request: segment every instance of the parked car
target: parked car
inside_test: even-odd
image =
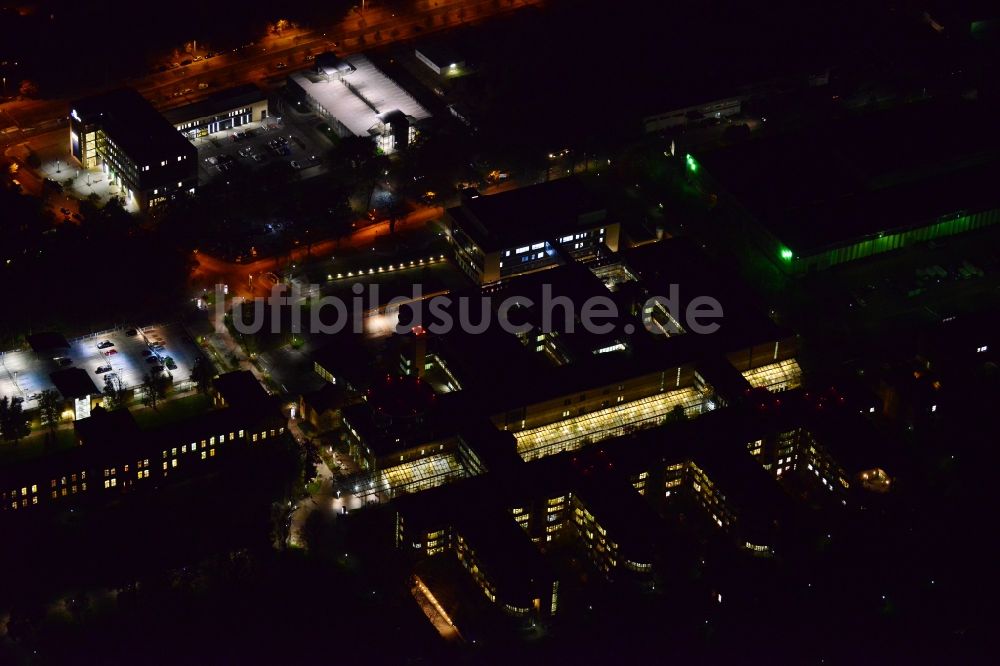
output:
[[[109,366],[100,366],[95,370],[95,374],[104,374],[111,371],[113,367]]]
[[[99,349],[105,349],[109,347],[113,347],[114,343],[108,340],[103,341],[97,345]]]

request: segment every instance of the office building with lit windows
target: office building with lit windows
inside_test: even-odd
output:
[[[569,556],[597,579],[654,590],[710,542],[752,559],[781,555],[813,528],[818,516],[877,506],[891,490],[896,463],[885,438],[873,434],[873,396],[856,396],[832,386],[807,391],[796,360],[797,338],[765,316],[757,303],[688,241],[674,239],[620,253],[599,263],[576,263],[513,278],[488,287],[496,301],[517,294],[539,302],[543,286],[575,306],[603,294],[619,307],[610,329],[598,334],[573,328],[580,321],[557,316],[545,335],[510,333],[493,326],[474,335],[458,327],[436,333],[431,327],[398,337],[400,368],[411,382],[444,387],[433,402],[447,406],[451,426],[443,454],[408,446],[409,420],[422,413],[409,402],[388,401],[408,416],[399,427],[392,423],[377,438],[405,460],[373,476],[380,499],[392,501],[396,546],[415,560],[415,567],[447,572],[434,558],[456,558],[449,576],[467,576],[478,592],[509,616],[543,620],[547,598],[552,615],[558,606],[559,578],[529,573],[550,570],[554,560]],[[680,285],[677,306],[681,311],[700,294],[718,296],[725,315],[712,333],[695,333],[683,316],[645,307],[650,295],[665,294],[670,283]],[[541,323],[539,310],[529,304],[507,314],[516,322]],[[427,583],[445,595],[460,594],[463,584],[445,579]],[[516,572],[490,556],[495,549],[518,553]],[[382,409],[382,399],[365,406],[367,420]],[[449,465],[431,472],[434,457],[448,458]],[[430,380],[440,365],[447,380]],[[517,546],[511,545],[512,529],[521,533]],[[529,564],[540,556],[544,569]]]
[[[47,507],[55,509],[68,503],[85,499],[96,500],[113,492],[119,493],[154,487],[169,479],[186,477],[203,470],[214,469],[216,464],[248,446],[260,446],[285,434],[286,419],[249,371],[222,374],[215,380],[213,398],[215,409],[156,430],[143,430],[127,409],[109,411],[97,407],[89,417],[75,421],[76,446],[68,450],[0,468],[0,513]]]
[[[485,285],[515,276],[598,256],[619,250],[620,224],[608,218],[606,207],[578,179],[570,177],[492,195],[467,198],[460,206],[446,210],[445,219],[457,265],[478,284]]]
[[[541,552],[501,505],[494,499],[483,484],[471,480],[405,497],[395,502],[395,540],[397,547],[417,559],[428,557],[455,557],[462,568],[485,598],[506,616],[521,620],[550,618],[558,613],[558,581]]]
[[[136,91],[130,88],[121,88],[74,102],[70,115],[70,147],[73,156],[84,169],[102,169],[110,181],[119,188],[126,203],[144,211],[177,197],[194,193],[197,185],[197,149],[186,139]]]

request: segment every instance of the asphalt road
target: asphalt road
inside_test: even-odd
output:
[[[345,248],[363,247],[372,243],[377,236],[388,234],[388,222],[379,222],[362,228],[341,240],[330,239],[314,243],[311,249],[303,246],[297,248],[288,256],[262,258],[250,263],[239,264],[227,261],[199,251],[195,258],[198,263],[191,276],[192,284],[211,289],[216,284],[228,284],[231,295],[249,298],[268,295],[270,285],[257,278],[263,274],[279,269],[285,262],[317,261]],[[442,215],[443,209],[435,206],[416,210],[395,224],[397,230],[422,226]]]

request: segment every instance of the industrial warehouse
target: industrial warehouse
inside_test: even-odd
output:
[[[845,118],[824,128],[768,135],[739,145],[689,157],[689,168],[707,193],[718,193],[737,223],[768,259],[790,274],[823,269],[928,241],[1000,224],[1000,204],[994,184],[1000,172],[1000,133],[988,119],[993,117],[993,107],[985,102],[963,100],[946,102],[926,101],[905,107]],[[933,122],[940,128],[931,142],[917,140]]]

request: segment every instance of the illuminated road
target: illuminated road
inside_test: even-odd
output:
[[[411,12],[392,14],[385,8],[368,8],[363,18],[355,13],[328,29],[266,38],[257,45],[179,68],[123,82],[136,88],[161,110],[196,101],[219,89],[254,81],[267,86],[283,81],[288,72],[305,67],[307,55],[333,49],[342,55],[373,48],[478,21],[529,6],[540,6],[544,0],[418,0]],[[62,129],[68,115],[69,99],[15,101],[0,105],[0,130],[16,126],[18,130],[0,136],[0,149],[35,137]],[[190,94],[174,97],[175,92],[189,90]],[[198,83],[210,84],[208,88],[198,91]],[[279,62],[286,63],[287,69],[276,69]]]
[[[262,258],[250,263],[239,264],[223,260],[203,252],[198,252],[196,259],[199,265],[192,271],[191,280],[194,286],[211,289],[217,284],[228,284],[231,295],[247,298],[268,295],[269,286],[259,281],[252,287],[250,278],[271,271],[275,271],[285,262],[317,261],[345,248],[356,248],[370,245],[376,237],[388,235],[388,221],[363,227],[341,240],[330,239],[313,243],[312,248],[301,246],[279,257]],[[395,224],[396,231],[423,226],[442,215],[443,209],[438,207],[426,207],[415,211]]]

